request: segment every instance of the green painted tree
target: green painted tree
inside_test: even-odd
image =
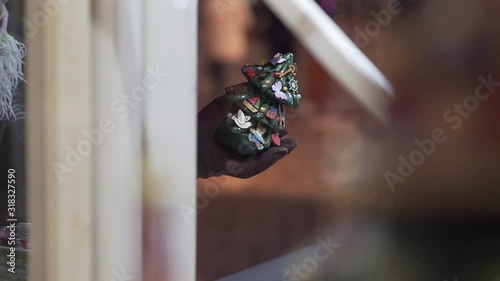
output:
[[[260,151],[273,146],[280,146],[281,143],[279,133],[285,126],[285,106],[291,106],[298,108],[301,97],[299,92],[298,83],[295,78],[297,67],[293,60],[293,54],[289,53],[285,54],[277,53],[273,59],[250,65],[246,65],[241,69],[248,81],[243,83],[226,88],[226,94],[233,99],[235,105],[233,109],[216,133],[217,138],[227,147],[242,155],[246,155]]]

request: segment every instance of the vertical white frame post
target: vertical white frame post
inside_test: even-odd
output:
[[[32,25],[29,33],[25,34],[28,49],[27,62],[27,135],[28,215],[32,225],[30,238],[34,248],[29,257],[31,280],[42,281],[93,281],[92,250],[93,246],[92,195],[92,154],[82,157],[79,161],[74,158],[68,162],[68,147],[78,150],[77,145],[82,141],[82,130],[91,127],[92,114],[91,101],[92,92],[91,77],[91,13],[90,0],[66,1],[55,1],[59,8],[57,12],[50,15],[42,8],[41,1],[26,1],[26,18]],[[57,173],[54,167],[57,162],[70,170],[63,173]]]
[[[146,187],[145,198],[146,208],[160,211],[163,231],[157,237],[164,237],[166,244],[159,243],[167,255],[167,270],[169,274],[168,280],[194,281],[196,269],[196,218],[186,219],[180,211],[180,206],[190,206],[196,209],[196,153],[197,131],[196,127],[197,71],[197,0],[146,0],[145,13],[145,63],[147,67],[156,68],[169,74],[158,88],[151,90],[146,102],[145,115],[145,145],[146,149],[145,166]]]
[[[142,248],[141,238],[142,210],[142,139],[141,118],[143,102],[132,100],[134,104],[123,102],[131,97],[132,91],[137,87],[142,88],[142,19],[143,13],[141,1],[117,0],[108,0],[104,1],[94,1],[93,42],[94,117],[93,128],[96,133],[95,138],[100,140],[95,142],[93,170],[94,176],[94,216],[96,224],[95,235],[96,240],[94,264],[95,268],[95,280],[99,281],[139,279],[141,274]]]

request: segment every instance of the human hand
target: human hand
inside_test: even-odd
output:
[[[261,153],[247,157],[242,156],[229,150],[217,141],[214,136],[214,133],[226,117],[233,103],[229,97],[225,96],[221,96],[213,101],[208,105],[198,112],[198,178],[206,178],[214,176],[228,175],[239,178],[249,178],[258,174],[266,170],[282,158],[293,151],[298,145],[298,140],[294,138],[281,138],[281,147],[272,147]],[[287,128],[278,133],[282,137],[289,133]]]

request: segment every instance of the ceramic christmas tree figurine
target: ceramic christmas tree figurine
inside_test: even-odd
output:
[[[248,156],[263,151],[272,146],[281,146],[279,133],[285,126],[285,106],[291,106],[298,108],[301,97],[298,91],[298,83],[295,77],[297,68],[293,60],[293,54],[289,53],[284,54],[278,53],[271,60],[251,65],[246,65],[241,69],[248,81],[243,83],[226,88],[226,95],[233,99],[234,105],[227,117],[216,132],[216,138],[225,146],[243,156]]]

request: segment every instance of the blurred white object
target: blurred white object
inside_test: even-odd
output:
[[[109,281],[111,276],[140,276],[142,263],[141,254],[142,243],[138,243],[141,239],[142,230],[140,226],[142,222],[142,148],[141,103],[136,110],[129,109],[127,118],[121,119],[121,112],[115,111],[113,105],[125,96],[130,96],[134,88],[142,85],[144,67],[141,60],[142,42],[138,33],[143,19],[142,5],[137,1],[127,0],[94,1],[93,33],[93,94],[93,128],[99,128],[102,120],[111,120],[115,129],[111,132],[103,135],[100,143],[94,148],[93,175],[95,222],[95,273],[92,281]]]
[[[198,8],[197,1],[193,0],[181,9],[171,1],[159,0],[145,0],[144,43],[145,65],[160,72],[163,80],[156,88],[149,89],[145,104],[144,119],[145,165],[144,169],[145,185],[145,209],[159,212],[160,229],[153,238],[158,239],[157,250],[167,254],[165,264],[159,264],[169,273],[169,277],[155,280],[165,280],[194,281],[196,273],[196,214],[187,222],[180,210],[181,206],[190,206],[196,209],[196,156],[197,126],[196,122],[197,76],[197,31]],[[146,260],[145,264],[150,265],[155,264],[155,260]]]
[[[291,0],[284,3],[280,0],[263,0],[269,7],[295,35],[298,39],[327,71],[369,111],[385,124],[388,124],[388,108],[394,93],[394,89],[388,80],[380,71],[359,49],[349,38],[328,16],[313,0]]]

